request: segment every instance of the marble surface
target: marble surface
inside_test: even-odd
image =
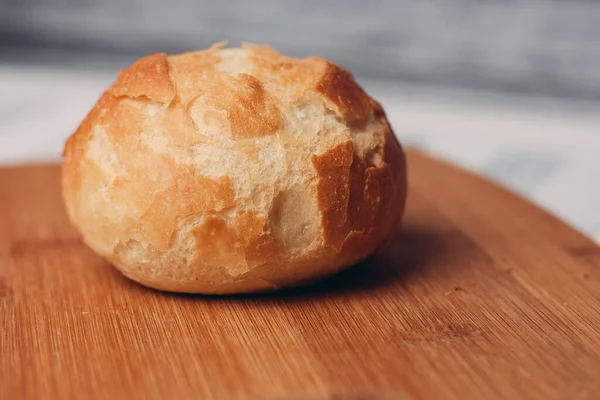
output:
[[[600,242],[600,104],[471,92],[359,78],[359,80],[373,96],[381,101],[398,136],[405,145],[419,148],[433,155],[483,175],[519,193]],[[92,106],[101,92],[113,79],[115,72],[87,71],[0,63],[0,166],[58,161],[64,141]]]

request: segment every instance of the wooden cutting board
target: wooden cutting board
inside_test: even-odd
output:
[[[168,294],[146,289],[126,279],[86,248],[65,217],[59,192],[59,168],[53,165],[0,170],[0,399],[454,399],[597,399],[600,394],[600,248],[588,239],[532,205],[486,181],[416,153],[409,152],[409,202],[404,227],[387,253],[316,286],[260,296],[210,297]]]

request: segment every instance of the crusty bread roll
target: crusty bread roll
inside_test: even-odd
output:
[[[368,96],[345,69],[320,58],[295,59],[281,55],[266,46],[245,45],[224,50],[221,43],[207,50],[176,55],[155,54],[141,59],[124,71],[100,99],[65,145],[62,175],[64,200],[70,219],[90,248],[113,263],[124,275],[144,285],[167,291],[215,294],[263,291],[307,282],[332,274],[365,258],[389,241],[399,226],[406,198],[406,171],[404,155],[380,105]]]

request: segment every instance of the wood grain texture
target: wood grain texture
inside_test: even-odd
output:
[[[289,399],[596,399],[600,390],[600,248],[580,234],[525,201],[481,179],[409,151],[409,201],[404,226],[390,250],[338,276],[311,287],[258,296],[214,297],[175,295],[148,290],[128,280],[87,249],[65,218],[58,185],[59,171],[55,165],[0,170],[0,399],[9,399]]]

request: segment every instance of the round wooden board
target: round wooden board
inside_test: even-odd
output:
[[[591,241],[530,204],[484,180],[414,152],[409,152],[409,201],[403,229],[388,252],[338,276],[311,287],[257,296],[229,297],[186,296],[155,292],[129,281],[85,247],[65,217],[59,191],[59,168],[53,165],[0,170],[0,399],[359,399],[596,399],[600,390],[600,248]]]

